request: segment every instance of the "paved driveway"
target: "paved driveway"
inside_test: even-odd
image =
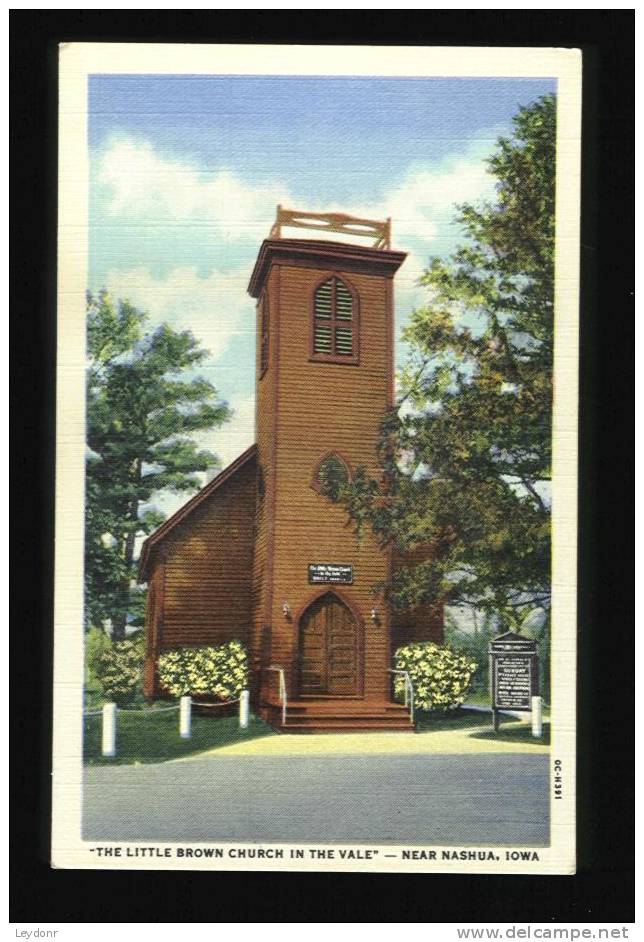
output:
[[[132,841],[167,841],[346,842],[485,845],[489,844],[534,846],[548,844],[548,754],[491,754],[485,755],[274,757],[267,756],[206,758],[155,765],[92,767],[85,771],[83,836],[89,840]]]

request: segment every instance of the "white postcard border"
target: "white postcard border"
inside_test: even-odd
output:
[[[338,54],[329,58],[329,46],[72,43],[60,47],[57,428],[52,866],[67,868],[282,870],[412,872],[573,873],[575,865],[577,457],[579,250],[581,102],[581,52],[574,49],[439,47],[333,47]],[[291,848],[342,847],[346,845],[297,844],[145,843],[146,848],[211,848],[283,848],[285,857],[260,861],[226,856],[222,859],[155,856],[96,857],[96,843],[81,840],[83,666],[82,613],[84,462],[85,295],[87,284],[88,168],[87,123],[87,87],[89,74],[146,74],[438,76],[485,77],[552,77],[558,80],[554,405],[551,769],[556,759],[562,763],[563,798],[551,801],[551,846],[535,848],[539,861],[504,860],[506,848],[470,847],[473,852],[497,851],[500,861],[463,860],[445,861],[427,861],[387,860],[384,855],[402,851],[390,845],[351,844],[346,847],[378,850],[370,860],[295,860],[289,857]],[[135,848],[143,845],[106,842],[100,846]]]

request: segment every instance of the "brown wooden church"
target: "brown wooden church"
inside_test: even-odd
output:
[[[219,644],[235,638],[248,644],[252,669],[251,697],[257,713],[284,731],[382,728],[411,729],[408,710],[392,701],[392,658],[395,647],[412,640],[443,640],[443,617],[441,604],[407,612],[393,611],[372,589],[389,577],[397,561],[367,536],[359,544],[344,510],[321,493],[321,479],[349,477],[359,465],[376,471],[376,448],[381,418],[394,401],[394,322],[393,279],[406,254],[390,249],[390,221],[378,223],[337,214],[296,213],[278,208],[276,223],[260,249],[247,290],[257,300],[256,443],[208,484],[144,542],[139,577],[149,583],[145,691],[149,698],[159,693],[154,663],[163,649],[188,645]],[[283,226],[323,230],[334,235],[372,236],[372,247],[328,240],[282,238]]]

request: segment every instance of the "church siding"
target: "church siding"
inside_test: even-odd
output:
[[[236,638],[247,643],[250,655],[252,696],[256,711],[271,718],[268,694],[276,701],[277,675],[265,669],[272,664],[284,667],[289,701],[301,695],[345,696],[337,691],[354,690],[350,697],[388,702],[391,689],[391,657],[397,646],[410,640],[442,640],[442,605],[438,602],[407,613],[393,612],[374,588],[388,581],[396,560],[379,546],[368,531],[358,540],[345,511],[311,486],[321,458],[336,452],[352,473],[361,466],[378,475],[377,450],[382,419],[393,400],[393,275],[404,259],[404,254],[340,244],[277,239],[263,242],[249,289],[257,300],[256,407],[255,448],[242,456],[198,500],[190,502],[145,543],[141,575],[148,578],[151,593],[148,601],[146,695],[152,695],[155,656],[167,647],[221,643]],[[313,297],[317,286],[330,277],[340,278],[352,290],[359,331],[357,362],[329,362],[311,357]],[[350,564],[353,582],[338,586],[309,583],[308,566],[313,563]],[[307,624],[307,665],[300,679],[300,631]],[[268,302],[268,349],[265,344],[262,311]],[[312,602],[329,591],[337,599],[323,600],[310,610]],[[320,611],[337,619],[318,625]],[[358,670],[353,672],[356,636]],[[322,649],[325,667],[316,664]],[[421,549],[419,558],[427,559],[427,548]]]
[[[163,597],[165,568],[163,558],[159,556],[155,562],[148,580],[148,590],[146,612],[146,641],[143,683],[145,697],[154,697],[156,690],[156,658],[160,649],[163,618],[164,601]]]
[[[154,568],[153,585],[158,570],[163,566],[163,621],[157,645],[157,654],[166,649],[186,645],[219,645],[235,638],[247,643],[251,619],[252,569],[255,499],[255,462],[250,460],[193,512],[188,520],[178,526],[164,544]]]
[[[380,422],[389,402],[390,379],[388,294],[384,277],[337,271],[332,272],[352,286],[358,295],[360,318],[360,359],[357,365],[311,361],[309,344],[311,305],[314,289],[331,270],[282,265],[279,280],[280,337],[276,469],[279,493],[275,508],[272,625],[272,657],[287,670],[289,690],[297,690],[298,615],[323,587],[308,584],[308,563],[337,562],[353,565],[354,584],[341,587],[344,596],[359,613],[363,638],[364,696],[387,696],[390,649],[387,608],[372,595],[372,586],[387,579],[387,558],[368,534],[359,544],[344,511],[310,487],[315,466],[326,451],[338,451],[354,471],[360,464],[375,472]],[[375,605],[381,616],[374,623],[370,614]],[[281,606],[287,601],[292,615],[286,618]]]
[[[264,374],[260,374],[261,338],[261,314],[263,295],[258,299],[257,313],[256,380],[256,438],[258,474],[263,482],[263,494],[257,494],[252,589],[252,622],[249,640],[252,690],[254,697],[260,688],[273,680],[266,672],[260,673],[260,669],[266,667],[274,656],[271,610],[274,539],[273,521],[277,484],[275,472],[277,383],[279,356],[279,271],[275,268],[270,273],[264,286],[269,312],[269,331],[268,362]]]

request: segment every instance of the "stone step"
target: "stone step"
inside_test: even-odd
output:
[[[414,728],[411,722],[404,724],[393,723],[389,721],[374,722],[366,724],[357,720],[345,720],[340,723],[328,723],[321,719],[317,722],[309,724],[295,723],[287,721],[285,725],[278,727],[286,733],[316,733],[359,732],[363,733],[376,732],[414,733]]]
[[[408,713],[396,714],[387,714],[383,712],[376,712],[356,714],[352,715],[345,713],[292,714],[287,710],[286,719],[287,723],[309,725],[317,723],[332,724],[340,724],[348,722],[354,724],[358,723],[369,724],[380,724],[409,725],[411,721]]]
[[[404,705],[382,700],[340,699],[336,698],[295,700],[287,702],[286,721],[282,725],[282,707],[280,703],[273,700],[264,701],[264,707],[268,709],[267,721],[277,729],[286,733],[295,732],[358,732],[379,731],[414,732],[414,727],[410,720],[409,711]]]
[[[294,707],[289,703],[287,707],[288,712],[293,716],[334,716],[338,714],[345,716],[393,716],[408,716],[409,712],[406,708],[373,706],[355,707],[350,707],[326,706]]]
[[[289,713],[299,714],[310,713],[320,714],[325,713],[358,714],[379,712],[386,713],[408,713],[408,708],[401,704],[381,701],[364,701],[360,700],[344,701],[330,699],[326,701],[321,700],[303,701],[288,701],[287,708]],[[281,708],[281,704],[274,701],[265,701],[265,705],[274,709]]]

